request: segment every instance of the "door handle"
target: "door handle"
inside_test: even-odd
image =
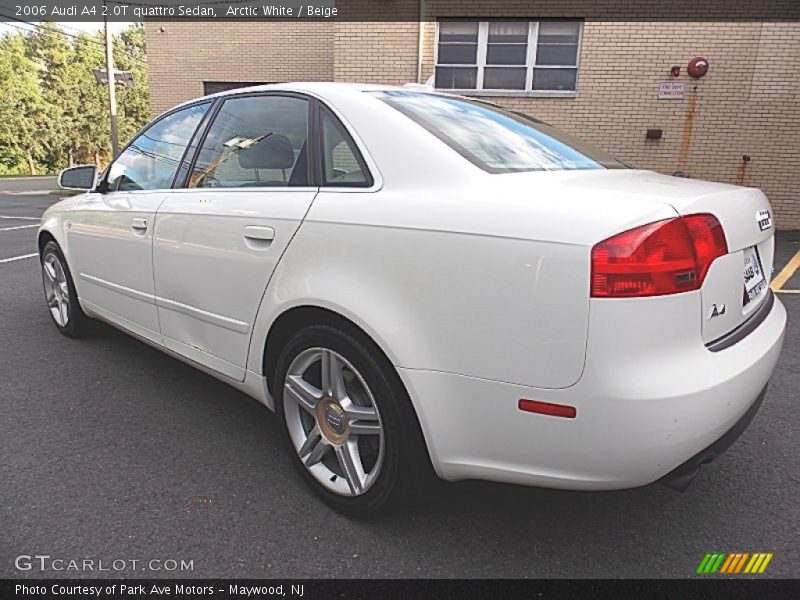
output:
[[[268,241],[274,240],[275,235],[275,231],[272,227],[260,226],[244,226],[244,237],[251,240]]]
[[[131,226],[133,230],[138,230],[143,231],[147,229],[147,220],[144,218],[133,218]]]

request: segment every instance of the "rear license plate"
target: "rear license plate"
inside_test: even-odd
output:
[[[744,305],[748,304],[757,297],[766,287],[766,282],[757,248],[754,246],[746,248],[743,252],[744,256]]]

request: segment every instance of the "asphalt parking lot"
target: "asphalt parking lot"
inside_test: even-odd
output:
[[[215,380],[107,326],[99,325],[89,339],[72,341],[57,334],[44,307],[36,258],[19,258],[35,252],[35,221],[58,196],[23,192],[25,183],[0,196],[0,577],[109,576],[99,572],[26,571],[15,568],[16,556],[42,554],[68,559],[193,560],[193,572],[123,570],[118,575],[132,577],[263,578],[338,577],[642,577],[691,577],[706,552],[770,552],[775,554],[763,577],[800,577],[800,421],[800,294],[779,294],[791,314],[787,341],[763,408],[739,441],[710,467],[704,469],[684,494],[657,485],[622,492],[578,493],[471,482],[438,486],[427,502],[410,510],[365,521],[350,520],[329,510],[311,495],[290,465],[280,443],[277,420],[259,403]],[[800,232],[779,236],[778,270],[800,250]],[[783,287],[800,290],[797,272]]]

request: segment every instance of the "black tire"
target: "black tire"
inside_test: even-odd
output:
[[[89,324],[89,319],[82,310],[79,303],[76,290],[72,276],[61,249],[55,241],[50,240],[44,246],[40,255],[40,262],[42,269],[43,284],[46,303],[48,295],[45,268],[45,263],[50,255],[54,255],[63,270],[67,286],[67,291],[69,302],[68,317],[65,324],[59,323],[48,307],[48,311],[59,332],[68,337],[73,338],[83,337],[88,332]]]
[[[354,328],[319,324],[307,326],[296,332],[287,342],[277,362],[273,389],[277,415],[280,420],[280,426],[291,461],[318,497],[335,510],[351,516],[366,516],[380,510],[396,507],[400,498],[406,504],[420,497],[433,477],[433,472],[418,421],[407,393],[396,371],[377,346],[362,333]],[[383,430],[383,458],[380,470],[368,489],[359,495],[343,496],[327,489],[309,472],[300,457],[289,432],[284,404],[284,383],[292,362],[303,352],[315,348],[330,349],[343,357],[358,371],[371,392],[380,417]]]

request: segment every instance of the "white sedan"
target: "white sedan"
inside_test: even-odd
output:
[[[73,337],[85,332],[87,318],[102,319],[240,389],[277,411],[294,464],[322,499],[343,512],[362,514],[408,496],[431,469],[444,480],[482,479],[567,489],[606,490],[641,486],[659,480],[681,488],[744,429],[758,409],[781,348],[787,313],[769,289],[774,247],[771,207],[760,190],[674,177],[634,169],[532,117],[485,102],[410,88],[312,83],[262,86],[195,99],[167,112],[141,131],[99,177],[94,165],[66,169],[60,176],[62,186],[88,191],[60,202],[46,212],[38,235],[47,305],[59,331]]]

